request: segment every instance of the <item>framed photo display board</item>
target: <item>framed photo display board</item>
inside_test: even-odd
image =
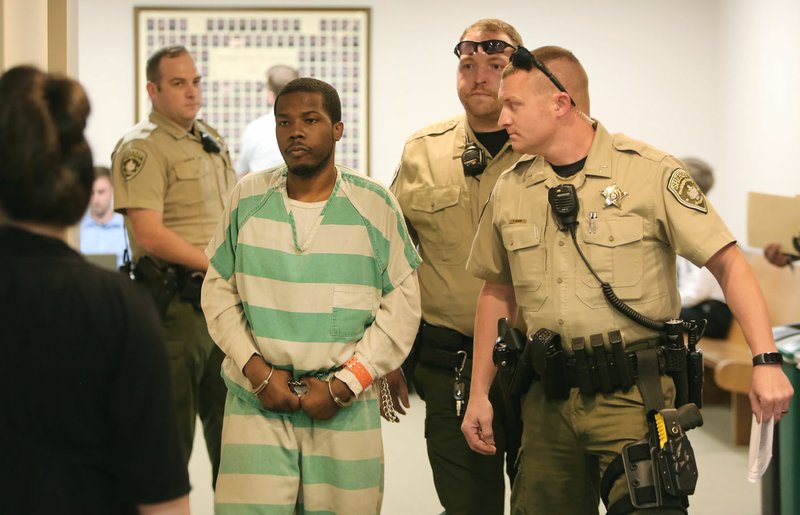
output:
[[[283,64],[296,68],[301,76],[314,77],[329,83],[338,91],[342,102],[342,119],[345,127],[343,139],[337,144],[336,162],[365,173],[369,170],[369,68],[370,12],[368,8],[295,9],[285,8],[167,8],[136,7],[134,11],[136,122],[147,118],[151,107],[146,90],[146,61],[155,51],[165,46],[184,45],[192,55],[202,78],[202,107],[198,116],[218,130],[225,138],[235,163],[245,126],[271,109],[266,100],[266,72],[272,65]]]

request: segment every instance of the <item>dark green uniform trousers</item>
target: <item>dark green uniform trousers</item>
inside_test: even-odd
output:
[[[513,515],[594,515],[598,514],[600,479],[607,466],[621,451],[626,444],[638,441],[648,433],[644,403],[638,387],[634,386],[627,392],[618,391],[608,395],[583,396],[574,387],[566,401],[547,401],[541,382],[534,382],[530,390],[523,398],[522,412],[523,426],[522,444],[518,461],[518,472],[512,491],[511,502]],[[661,376],[661,386],[665,406],[674,406],[675,388],[670,376]],[[629,492],[624,474],[616,480],[609,496],[612,505]],[[670,508],[657,508],[633,512],[651,515],[673,515],[684,512]]]
[[[460,428],[466,408],[466,402],[462,408],[461,416],[456,416],[455,403],[453,396],[454,370],[417,363],[414,375],[415,385],[426,406],[425,433],[428,455],[433,474],[437,494],[448,515],[502,515],[504,511],[504,465],[511,475],[516,454],[516,444],[509,450],[506,430],[505,411],[496,383],[492,388],[490,396],[494,409],[493,427],[497,452],[494,456],[487,456],[476,453],[469,448]],[[466,363],[463,376],[468,400],[471,360]]]
[[[163,321],[163,328],[170,358],[170,369],[172,378],[177,420],[177,425],[181,448],[187,467],[192,450],[196,419],[198,414],[202,422],[206,444],[212,467],[212,481],[215,486],[220,460],[220,444],[225,401],[227,390],[220,374],[224,354],[215,344],[208,333],[206,322],[202,311],[191,303],[176,298],[171,301]]]

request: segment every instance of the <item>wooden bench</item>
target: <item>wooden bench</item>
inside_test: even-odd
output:
[[[703,350],[705,368],[704,403],[713,405],[714,387],[728,393],[732,412],[733,438],[735,445],[748,445],[751,421],[751,412],[748,394],[752,378],[751,354],[739,325],[735,320],[726,339],[704,338],[700,341],[699,347]]]
[[[752,379],[752,355],[739,325],[735,320],[726,339],[703,338],[698,346],[703,350],[706,378],[704,401],[713,395],[715,387],[729,393],[732,413],[733,437],[734,445],[747,445],[749,441],[752,413],[748,395]],[[787,267],[777,268],[767,262],[760,253],[752,251],[744,251],[746,257],[752,267],[766,299],[772,327],[800,321],[800,270],[794,272]]]

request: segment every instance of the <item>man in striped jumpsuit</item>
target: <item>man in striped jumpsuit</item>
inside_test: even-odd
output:
[[[301,78],[287,84],[275,101],[277,139],[286,165],[245,177],[234,189],[223,219],[206,251],[211,263],[203,288],[202,303],[213,338],[226,355],[222,371],[228,390],[222,438],[222,458],[216,493],[216,513],[330,513],[371,514],[380,512],[383,487],[383,458],[377,388],[370,388],[373,380],[398,367],[411,349],[420,319],[420,303],[416,273],[420,261],[394,197],[380,184],[334,163],[334,149],[343,132],[339,96],[331,86],[317,79]]]

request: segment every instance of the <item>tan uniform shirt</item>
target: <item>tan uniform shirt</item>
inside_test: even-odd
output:
[[[418,245],[423,262],[418,270],[422,305],[422,318],[430,324],[455,330],[465,335],[472,336],[477,298],[482,282],[466,272],[465,265],[481,212],[501,172],[511,167],[522,155],[513,151],[508,141],[493,159],[477,140],[463,115],[428,126],[413,135],[407,140],[391,190],[399,201],[413,238]],[[479,177],[466,177],[460,160],[465,146],[465,131],[469,131],[470,141],[474,142],[487,153],[487,167]]]
[[[512,283],[530,334],[543,327],[556,331],[569,342],[574,338],[620,329],[626,343],[652,335],[653,331],[635,323],[610,306],[597,281],[580,258],[568,232],[559,231],[548,202],[548,189],[567,181],[576,187],[580,205],[576,240],[599,277],[611,285],[619,298],[644,315],[656,321],[664,321],[679,315],[680,301],[676,282],[675,253],[681,254],[699,267],[735,238],[690,178],[678,160],[659,150],[623,135],[611,135],[599,123],[584,169],[567,180],[559,178],[544,159],[525,156],[513,170],[502,175],[481,221],[467,266],[470,272],[490,282]]]
[[[200,120],[196,120],[193,132],[189,132],[156,111],[152,111],[148,120],[139,123],[119,141],[112,155],[115,211],[125,214],[127,208],[143,208],[162,212],[164,225],[198,248],[203,250],[210,240],[222,215],[224,205],[236,180],[226,145],[218,133]],[[213,137],[221,149],[219,153],[204,152],[199,131]],[[138,259],[144,255],[129,227],[133,255]]]

